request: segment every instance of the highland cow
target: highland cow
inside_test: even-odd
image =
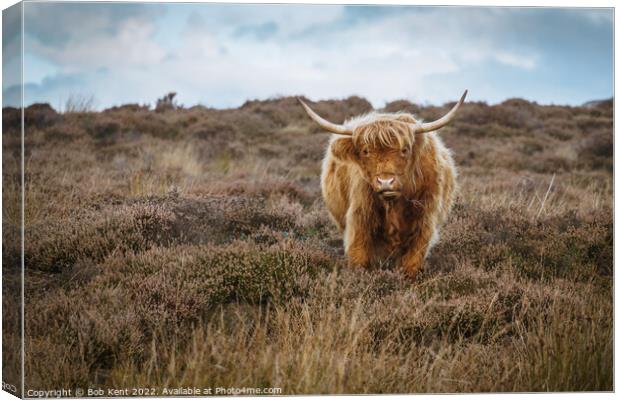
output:
[[[457,104],[443,117],[433,122],[422,123],[407,113],[371,113],[351,119],[340,125],[329,122],[318,115],[300,99],[308,115],[324,129],[334,134],[331,139],[322,165],[321,184],[323,198],[331,216],[344,235],[345,250],[350,266],[367,268],[373,265],[394,265],[400,268],[413,279],[422,268],[424,261],[432,247],[438,240],[440,226],[445,220],[452,206],[455,194],[457,173],[451,153],[444,145],[435,131],[451,122],[466,96],[466,90]]]

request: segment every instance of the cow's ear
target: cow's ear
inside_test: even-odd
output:
[[[333,141],[330,146],[333,156],[338,159],[342,161],[356,161],[358,157],[357,156],[357,150],[355,147],[351,138],[340,138]]]

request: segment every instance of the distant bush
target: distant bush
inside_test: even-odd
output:
[[[65,102],[64,107],[63,113],[80,113],[91,112],[95,111],[95,99],[93,95],[75,94],[71,94]]]
[[[103,144],[110,144],[115,143],[121,130],[121,124],[117,121],[113,119],[105,119],[101,120],[93,121],[93,125],[89,128],[88,132],[98,143]]]
[[[14,130],[21,130],[21,109],[12,107],[4,107],[2,110],[2,127],[3,131]]]
[[[208,118],[192,126],[189,130],[189,136],[201,139],[211,139],[216,137],[221,139],[230,140],[236,138],[238,134],[238,130],[235,125],[223,122],[215,118]]]
[[[412,114],[416,117],[420,112],[421,108],[417,105],[410,102],[406,100],[398,100],[387,103],[382,111],[389,112],[407,112]]]
[[[34,127],[39,128],[44,128],[52,125],[61,120],[61,116],[47,103],[36,103],[25,108],[24,113],[24,124],[27,130]]]
[[[56,124],[46,129],[45,132],[44,137],[46,141],[51,143],[58,142],[66,142],[76,140],[80,138],[85,136],[86,130],[83,124],[79,124],[74,122],[69,119],[65,118],[62,122]]]
[[[142,105],[135,103],[131,103],[133,104],[126,104],[118,106],[114,106],[103,110],[103,113],[109,112],[126,111],[135,112],[146,111],[150,110],[148,105]]]
[[[579,146],[578,151],[578,157],[580,164],[594,169],[601,168],[609,171],[613,171],[613,136],[605,132],[601,132],[593,135],[583,140]]]
[[[157,99],[155,107],[155,112],[162,112],[174,110],[179,107],[175,99],[177,92],[171,92],[158,99]]]

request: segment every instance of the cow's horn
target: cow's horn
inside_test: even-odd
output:
[[[342,125],[335,124],[328,121],[324,119],[314,112],[305,102],[298,98],[298,100],[304,108],[308,115],[319,125],[324,129],[330,132],[342,135],[352,135],[352,130],[347,128]]]
[[[439,119],[431,122],[419,124],[414,124],[412,127],[415,133],[430,132],[438,129],[446,125],[451,122],[454,118],[458,109],[463,103],[468,92],[466,89],[461,98],[449,112]]]

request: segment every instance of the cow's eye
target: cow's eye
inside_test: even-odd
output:
[[[362,155],[367,156],[369,155],[369,150],[367,148],[363,148],[365,149],[362,149]]]
[[[402,148],[401,150],[401,154],[404,156],[406,156],[409,152],[410,151],[406,148]]]

